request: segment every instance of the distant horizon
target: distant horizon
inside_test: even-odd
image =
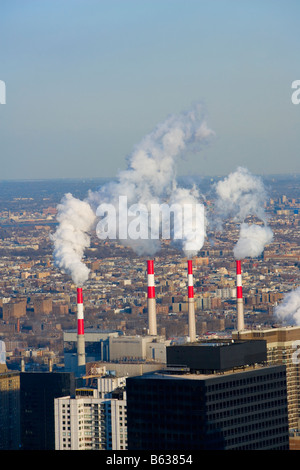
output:
[[[58,177],[48,177],[26,178],[22,179],[18,178],[12,178],[0,179],[0,183],[9,182],[31,182],[54,181],[61,181],[65,180],[69,181],[98,180],[107,180],[118,179],[117,175],[112,176],[92,176],[70,177],[64,177],[66,176]],[[178,175],[176,179],[188,179],[192,180],[199,179],[208,179],[223,178],[227,176],[230,172],[222,174],[200,175]],[[253,173],[257,176],[261,177],[274,178],[282,177],[295,178],[300,177],[300,172],[298,173]]]

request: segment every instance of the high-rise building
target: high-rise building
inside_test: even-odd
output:
[[[238,338],[245,340],[257,340],[261,339],[266,341],[267,347],[267,364],[282,364],[286,365],[287,385],[288,413],[290,432],[300,431],[300,368],[299,364],[300,360],[300,356],[297,350],[300,343],[300,327],[289,326],[287,327],[253,330],[247,330],[237,333],[233,333],[233,338]]]
[[[248,342],[226,342],[222,341],[180,345],[167,347],[167,369],[135,377],[130,377],[126,380],[128,432],[128,450],[194,450],[236,450],[289,449],[286,378],[286,370],[284,365],[272,366],[263,365],[266,359],[266,346],[264,341]]]
[[[20,376],[19,372],[9,371],[5,365],[0,363],[0,450],[18,450],[20,447]]]
[[[126,393],[124,387],[126,381],[125,377],[110,377],[106,376],[97,378],[97,388],[87,387],[77,389],[75,395],[62,397],[55,400],[55,450],[127,450],[127,412]]]
[[[54,399],[61,396],[65,396],[74,393],[75,385],[75,381],[74,374],[63,372],[20,372],[20,410],[21,432],[21,446],[22,450],[55,450],[54,406]]]

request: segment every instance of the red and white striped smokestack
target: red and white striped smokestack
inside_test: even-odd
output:
[[[244,318],[243,297],[242,285],[241,266],[241,262],[240,260],[236,260],[236,269],[237,287],[236,285],[237,293],[237,330],[240,331],[244,330]]]
[[[190,342],[195,342],[196,340],[196,330],[195,317],[194,296],[193,277],[193,273],[192,260],[187,260],[188,266],[188,333],[190,340]]]
[[[147,298],[148,320],[148,325],[149,335],[157,335],[156,312],[155,288],[154,275],[154,260],[147,260],[147,275],[148,293]]]
[[[85,348],[84,325],[83,301],[82,289],[83,288],[77,288],[77,352],[78,366],[84,366],[86,361],[85,360]]]

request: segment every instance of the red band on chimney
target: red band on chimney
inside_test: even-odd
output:
[[[82,319],[78,319],[77,322],[77,331],[78,335],[83,335],[84,333],[84,320]]]
[[[236,274],[241,274],[241,262],[240,260],[236,260]]]
[[[148,274],[154,274],[154,262],[153,260],[149,260],[147,261],[148,269]]]
[[[188,274],[193,274],[192,264],[192,260],[188,260]]]
[[[155,298],[155,287],[153,286],[148,286],[148,298]]]
[[[193,286],[188,286],[188,298],[194,298],[194,290]]]
[[[83,299],[82,288],[77,288],[77,303],[81,304],[83,303]]]
[[[243,298],[242,287],[243,286],[237,286],[237,298]]]

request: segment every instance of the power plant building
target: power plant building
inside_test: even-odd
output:
[[[85,339],[85,348],[86,362],[101,361],[110,361],[110,338],[119,336],[119,331],[104,331],[96,329],[86,329],[84,333]],[[66,371],[76,373],[78,369],[77,339],[77,330],[68,330],[63,333],[64,349],[64,362]]]
[[[127,336],[114,337],[110,337],[110,361],[129,361],[133,362],[140,361],[152,361],[166,364],[166,345],[170,342],[166,342],[164,337],[156,336]]]

